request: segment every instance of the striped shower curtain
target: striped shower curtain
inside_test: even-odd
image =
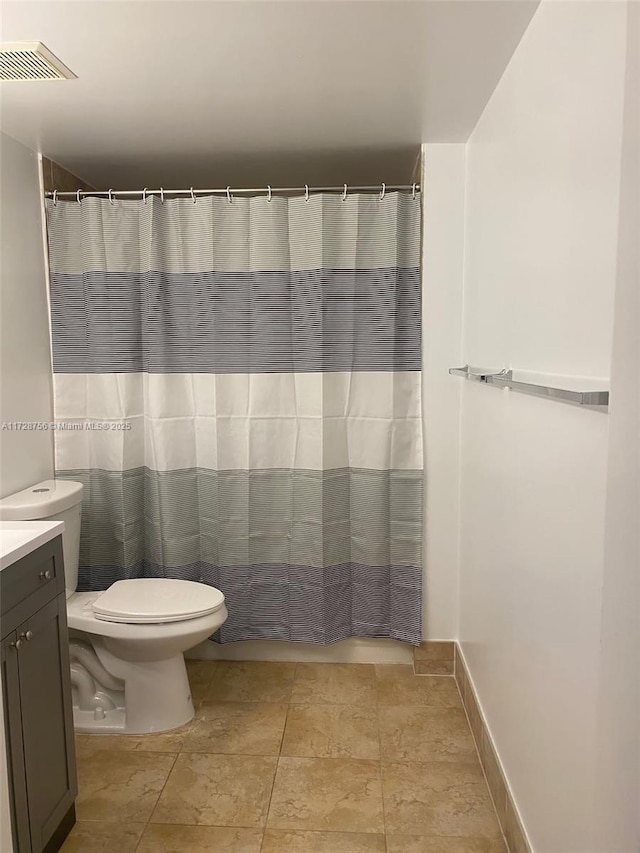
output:
[[[79,590],[101,590],[119,578],[178,577],[214,585],[225,593],[230,617],[217,636],[221,642],[262,638],[329,643],[348,637],[391,637],[418,644],[421,634],[422,447],[420,389],[421,347],[419,248],[420,202],[409,194],[387,193],[383,199],[376,195],[281,197],[175,199],[48,201],[57,476],[84,482]]]

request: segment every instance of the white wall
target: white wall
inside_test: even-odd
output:
[[[592,819],[595,801],[609,422],[607,414],[463,382],[461,415],[460,640],[481,705],[535,853],[615,853],[614,848],[595,846]],[[507,366],[537,372],[601,378],[610,377],[617,253],[627,6],[621,2],[587,3],[542,2],[467,145],[463,343],[464,361],[487,368]]]
[[[612,369],[604,565],[599,699],[598,708],[596,791],[596,849],[612,851],[640,851],[640,757],[638,753],[640,656],[640,386],[638,376],[640,361],[640,269],[638,240],[640,233],[640,44],[640,5],[630,2],[629,11],[618,252],[618,261]]]
[[[41,195],[37,155],[3,133],[0,142],[0,416],[1,422],[20,421],[50,422],[52,418],[52,388],[41,212]],[[10,431],[0,429],[0,498],[33,483],[53,476],[53,448],[51,432]],[[0,851],[12,850],[2,708],[0,701]]]
[[[458,635],[459,493],[459,427],[461,384],[448,375],[448,368],[462,363],[461,327],[462,319],[462,276],[463,270],[465,146],[461,144],[427,144],[422,146],[423,245],[422,250],[423,298],[422,308],[423,346],[423,407],[425,464],[424,586],[423,637],[432,640],[450,639]]]
[[[37,155],[3,133],[0,140],[0,174],[1,178],[0,213],[1,252],[0,269],[0,418],[3,423],[17,421],[52,422],[52,387],[41,211],[41,196]],[[0,498],[53,475],[53,434],[48,431],[16,431],[3,429],[0,433]]]

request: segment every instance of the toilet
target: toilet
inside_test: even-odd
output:
[[[0,519],[64,521],[63,548],[75,727],[78,732],[113,734],[142,734],[162,732],[182,726],[193,718],[194,711],[183,653],[213,634],[228,619],[224,595],[217,589],[204,584],[175,579],[147,578],[117,581],[103,592],[77,592],[81,508],[83,488],[82,483],[60,480],[47,480],[0,500]]]

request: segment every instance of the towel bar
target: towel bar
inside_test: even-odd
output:
[[[461,376],[467,379],[502,388],[507,388],[528,394],[589,407],[608,407],[609,399],[609,391],[605,390],[591,391],[580,391],[515,380],[511,369],[504,369],[496,372],[473,369],[468,364],[461,367],[448,369],[451,375]]]

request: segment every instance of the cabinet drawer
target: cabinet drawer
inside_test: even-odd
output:
[[[64,590],[64,574],[62,554],[62,538],[58,536],[3,570],[0,574],[1,612],[3,617],[8,616],[10,611],[16,611],[15,618],[21,618],[22,606],[28,603],[32,613],[35,606],[39,607]],[[9,624],[3,624],[3,628],[9,629]]]

